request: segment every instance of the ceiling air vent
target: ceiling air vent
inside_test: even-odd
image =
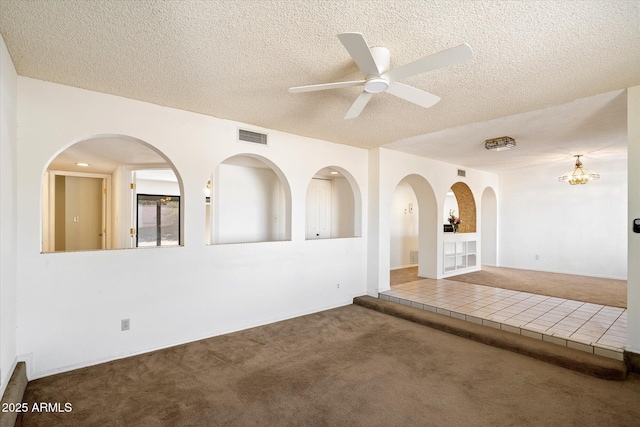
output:
[[[457,174],[460,177],[466,177],[466,171],[464,170],[458,169]]]
[[[258,133],[242,129],[239,129],[238,140],[241,141],[246,142],[263,145],[268,145],[267,138],[267,134]]]

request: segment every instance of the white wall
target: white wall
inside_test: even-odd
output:
[[[582,160],[585,167],[600,174],[601,178],[584,185],[571,185],[561,182],[556,179],[574,166],[575,159],[569,156],[565,162],[552,163],[500,175],[499,216],[499,266],[621,279],[627,278],[627,159],[600,161],[585,155]]]
[[[415,194],[411,186],[403,180],[396,188],[393,194],[391,202],[390,225],[390,268],[393,269],[405,267],[412,265],[410,261],[410,251],[418,251],[419,211],[418,202]],[[413,206],[410,212],[409,205]]]
[[[175,196],[180,196],[180,190],[179,185],[177,182],[142,179],[136,179],[136,194],[162,195]]]
[[[331,221],[332,230],[331,237],[351,237],[356,236],[354,218],[355,220],[355,213],[354,194],[347,179],[340,177],[332,178],[332,223]]]
[[[457,176],[459,166],[382,148],[370,149],[369,210],[369,270],[367,291],[371,296],[389,289],[390,267],[391,204],[394,192],[399,182],[409,175],[422,178],[429,185],[421,185],[414,179],[411,185],[420,201],[420,197],[416,186],[423,187],[426,199],[434,198],[436,206],[419,206],[420,222],[419,274],[424,277],[437,278],[443,277],[443,241],[451,239],[476,239],[480,248],[480,233],[462,233],[455,236],[450,233],[444,233],[443,226],[445,219],[443,210],[447,192],[453,184],[461,180],[469,186],[477,203],[476,211],[481,213],[481,194],[488,185],[497,191],[498,179],[496,174],[467,169],[466,179]],[[481,214],[478,214],[477,223],[481,225]],[[435,209],[432,219],[429,212]],[[481,268],[479,264],[476,268],[467,271]]]
[[[27,361],[30,379],[36,377],[271,322],[350,303],[353,297],[366,292],[366,237],[305,241],[305,200],[308,183],[317,171],[331,165],[347,170],[358,185],[363,205],[367,206],[367,151],[356,148],[269,130],[270,143],[267,147],[235,142],[238,127],[260,130],[243,124],[18,76],[18,157],[30,158],[17,172],[18,245],[18,352]],[[39,207],[43,173],[49,160],[73,142],[97,134],[127,135],[153,145],[173,162],[183,186],[184,208],[184,247],[40,254],[40,216]],[[245,153],[262,156],[278,166],[289,182],[291,191],[291,241],[227,245],[206,245],[203,187],[218,165],[229,157]],[[120,332],[120,320],[130,318],[131,331]],[[364,208],[362,228],[367,230],[367,212]]]
[[[627,294],[628,308],[627,312],[628,320],[627,343],[626,350],[636,353],[640,353],[640,261],[640,234],[633,232],[632,221],[636,218],[640,218],[640,85],[627,89],[628,117],[627,121],[628,131],[628,180],[629,184],[628,193],[628,220],[625,227],[620,227],[628,237],[628,279]]]
[[[496,194],[492,188],[486,188],[482,195],[481,204],[482,204],[481,219],[481,236],[482,246],[481,250],[482,254],[481,265],[497,266],[498,252],[497,244],[498,240],[498,206]]]
[[[216,175],[214,197],[215,195],[216,226],[214,230],[215,243],[258,242],[285,240],[285,234],[280,232],[280,223],[284,221],[285,212],[280,181],[272,169],[248,167],[228,164],[221,164]]]
[[[17,242],[17,216],[16,205],[17,189],[16,185],[17,161],[16,115],[17,111],[17,75],[4,41],[0,35],[0,195],[0,348],[0,395],[3,394],[15,364],[17,352],[16,316],[17,268],[16,248]]]
[[[131,171],[125,166],[119,166],[112,172],[111,187],[112,214],[111,237],[111,248],[116,249],[130,248],[135,246],[135,242],[130,233],[130,228],[135,226],[132,222],[132,210],[131,190],[129,186],[131,183]]]

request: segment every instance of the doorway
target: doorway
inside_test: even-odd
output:
[[[380,270],[380,276],[379,289],[389,288],[391,278],[390,270],[402,275],[409,274],[417,277],[438,279],[438,234],[441,229],[438,225],[438,204],[432,187],[424,177],[416,174],[412,174],[399,181],[394,190],[389,196],[389,252],[386,260],[380,259],[381,267],[387,271]]]
[[[418,201],[413,188],[405,179],[399,183],[394,191],[391,202],[390,225],[390,264],[391,270],[403,269],[414,266],[417,274],[419,243],[419,216]]]
[[[108,201],[107,197],[109,182],[107,176],[96,174],[85,174],[57,171],[50,171],[49,180],[49,187],[48,236],[46,250],[52,252],[94,250],[105,249],[108,245],[107,233],[108,229]]]

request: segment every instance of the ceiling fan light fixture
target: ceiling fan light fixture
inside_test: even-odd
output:
[[[485,140],[485,149],[493,151],[502,151],[514,148],[516,145],[516,141],[512,138],[508,136],[504,136],[502,137]]]
[[[440,97],[424,91],[415,87],[400,83],[400,80],[439,69],[444,67],[448,67],[473,58],[473,51],[466,43],[422,58],[390,70],[390,52],[388,48],[378,46],[370,47],[361,33],[356,32],[338,33],[338,38],[365,77],[363,80],[345,81],[289,87],[289,93],[298,93],[337,89],[358,86],[364,86],[364,90],[354,101],[344,117],[345,121],[359,116],[373,96],[378,93],[385,92],[424,108],[430,108],[439,101]]]
[[[367,80],[364,86],[364,90],[369,93],[379,93],[385,91],[389,86],[389,81],[383,78],[372,78]]]
[[[583,155],[574,155],[577,159],[573,170],[569,171],[557,179],[560,181],[565,181],[572,185],[581,184],[585,184],[590,181],[599,179],[600,175],[590,170],[583,167],[580,158]]]

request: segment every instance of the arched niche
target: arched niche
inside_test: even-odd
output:
[[[240,154],[229,158],[218,165],[210,180],[206,184],[205,188],[207,244],[247,243],[291,240],[291,192],[289,184],[284,174],[270,159],[254,154]]]
[[[307,188],[305,213],[306,219],[306,240],[333,238],[341,238],[361,236],[361,229],[362,203],[359,188],[352,175],[342,168],[334,166],[330,166],[319,170],[310,181]]]
[[[451,188],[451,190],[454,194],[458,207],[459,214],[458,215],[461,220],[461,224],[459,225],[458,232],[463,233],[467,233],[476,232],[476,203],[473,194],[468,185],[462,182],[456,182]],[[445,211],[445,222],[449,215],[449,212]]]
[[[495,192],[491,187],[487,187],[483,192],[481,200],[481,261],[482,265],[497,266],[497,219],[498,215],[497,206],[497,198]]]
[[[45,167],[42,189],[42,252],[59,252],[161,246],[180,246],[183,241],[183,183],[175,167],[168,157],[150,144],[134,137],[110,134],[89,136],[73,142],[58,151]]]
[[[414,215],[415,217],[412,222],[415,232],[415,226],[417,222],[417,255],[418,273],[419,277],[437,278],[437,252],[438,214],[437,203],[434,191],[428,181],[420,175],[411,174],[402,179],[395,188],[394,195],[398,195],[399,188],[407,197],[392,197],[392,200],[401,204],[392,202],[390,220],[393,221],[400,216],[404,217],[406,208],[406,215]],[[396,236],[390,236],[390,251],[399,250],[398,242],[393,239],[403,238],[401,234]],[[409,207],[409,200],[412,196],[411,192],[403,190],[403,187],[411,188],[417,204]],[[413,249],[407,251],[409,265],[413,264],[411,258]],[[390,232],[394,233],[394,228],[398,230],[397,225],[390,224]],[[408,240],[410,244],[414,236],[408,236]]]

